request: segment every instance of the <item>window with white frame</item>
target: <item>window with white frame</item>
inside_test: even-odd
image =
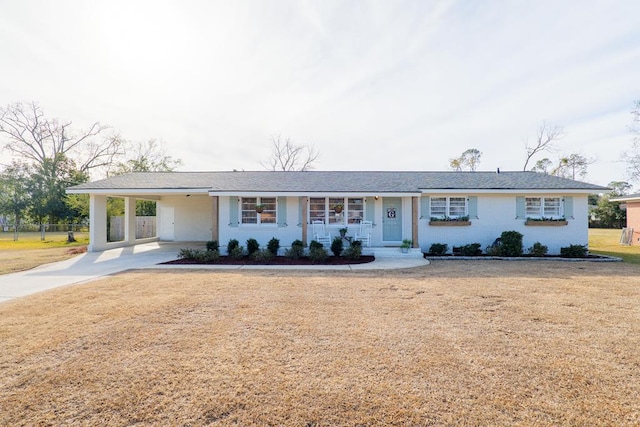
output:
[[[241,200],[241,224],[276,224],[277,212],[277,205],[275,197],[243,197]]]
[[[309,218],[311,222],[320,220],[327,224],[332,225],[359,224],[364,218],[364,198],[347,198],[325,197],[311,197],[309,200]]]
[[[455,196],[457,197],[430,197],[430,216],[434,218],[454,218],[452,219],[463,217],[468,215],[468,209],[467,198],[463,196],[464,197]]]
[[[559,218],[563,216],[562,207],[562,197],[525,197],[525,212],[527,217],[536,218]]]

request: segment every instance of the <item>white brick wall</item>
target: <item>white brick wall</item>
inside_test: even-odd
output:
[[[495,195],[491,194],[478,194],[478,218],[471,218],[472,226],[458,227],[429,226],[428,213],[420,222],[419,234],[420,238],[420,246],[424,252],[428,251],[432,243],[447,243],[450,251],[453,246],[458,246],[473,243],[481,243],[483,250],[505,231],[515,230],[523,234],[523,246],[525,251],[537,241],[549,247],[549,254],[559,254],[560,248],[574,244],[588,244],[588,234],[587,196],[580,194],[565,194],[573,197],[573,218],[568,218],[568,226],[537,227],[524,225],[525,219],[516,219],[516,197],[524,194]]]

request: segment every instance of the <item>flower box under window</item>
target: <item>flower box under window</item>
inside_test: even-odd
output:
[[[464,217],[452,218],[447,217],[441,218],[435,217],[431,217],[429,224],[431,226],[470,226],[471,224],[468,216],[462,216]]]
[[[525,226],[564,226],[568,225],[568,221],[564,219],[539,219],[541,220],[535,219],[527,219],[525,222]]]

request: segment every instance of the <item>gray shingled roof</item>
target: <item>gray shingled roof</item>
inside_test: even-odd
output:
[[[534,172],[421,172],[395,171],[317,171],[297,172],[244,171],[240,172],[149,172],[131,173],[70,187],[73,192],[83,192],[90,193],[94,190],[194,190],[199,189],[217,192],[365,192],[388,193],[415,193],[425,189],[437,190],[452,189],[485,190],[587,190],[595,192],[607,191],[606,187],[591,184]]]
[[[613,198],[610,199],[610,201],[617,201],[621,202],[628,201],[636,201],[640,200],[640,193],[634,193],[636,194],[632,194],[620,196]]]

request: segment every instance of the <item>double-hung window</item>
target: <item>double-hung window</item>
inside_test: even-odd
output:
[[[309,200],[309,218],[311,222],[318,220],[330,225],[359,224],[364,218],[364,198],[311,197]]]
[[[534,218],[550,218],[554,219],[563,217],[562,206],[562,201],[561,197],[525,197],[525,212],[527,217]]]
[[[468,214],[468,209],[467,198],[458,196],[454,197],[430,197],[430,216],[434,218],[444,219],[447,218],[455,219],[469,215]]]
[[[277,210],[276,197],[243,197],[241,200],[241,224],[276,224]]]

